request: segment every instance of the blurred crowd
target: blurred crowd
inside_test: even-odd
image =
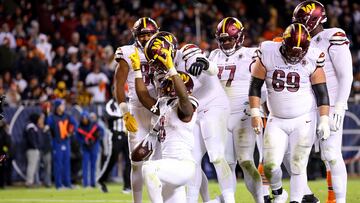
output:
[[[245,27],[245,46],[257,46],[261,41],[270,40],[282,34],[283,30],[291,21],[292,11],[299,1],[284,0],[280,1],[270,0],[219,1],[211,0],[196,1],[192,0],[167,0],[163,1],[119,0],[97,1],[93,0],[77,1],[64,0],[52,1],[45,1],[5,0],[0,2],[0,94],[6,94],[8,106],[16,107],[20,104],[36,104],[50,99],[61,98],[72,104],[87,105],[91,103],[103,103],[111,97],[110,86],[115,66],[113,59],[114,50],[119,46],[132,43],[131,29],[135,21],[142,16],[149,16],[155,19],[162,30],[170,31],[177,36],[180,44],[189,43],[197,43],[206,53],[218,47],[214,37],[215,29],[218,22],[225,16],[234,16],[240,19]],[[326,26],[339,27],[345,30],[351,42],[351,49],[353,56],[355,81],[353,90],[353,94],[360,102],[360,5],[357,1],[344,0],[340,1],[322,1],[327,9],[328,22]],[[200,17],[200,38],[196,38],[196,16]]]

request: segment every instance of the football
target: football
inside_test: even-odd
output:
[[[137,145],[133,151],[132,150],[131,156],[131,160],[135,162],[138,162],[146,160],[152,153],[152,152],[153,151],[148,149],[148,144],[147,144],[143,147],[142,145],[144,141],[144,140],[137,144]]]

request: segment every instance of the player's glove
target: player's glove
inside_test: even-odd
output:
[[[138,52],[138,50],[135,46],[135,52],[131,54],[130,53],[129,59],[131,60],[131,64],[134,71],[136,71],[140,70],[140,58]]]
[[[333,131],[338,131],[342,126],[343,120],[345,113],[345,105],[343,103],[339,102],[335,104],[335,108],[334,112],[332,116],[331,129]]]
[[[148,146],[148,150],[153,150],[151,151],[155,150],[156,144],[158,141],[158,132],[154,131],[156,130],[151,130],[146,136],[144,139],[144,142],[142,143],[142,147]]]
[[[325,140],[329,138],[330,136],[330,131],[329,120],[329,116],[326,115],[320,116],[318,128],[317,126],[317,133],[318,137],[322,139],[323,140]]]
[[[156,39],[152,47],[152,49],[157,50],[161,48],[161,49],[161,52],[165,54],[165,58],[156,54],[154,57],[154,59],[158,59],[166,68],[169,71],[170,75],[171,76],[177,74],[177,72],[174,65],[172,55],[173,48],[170,46],[167,50],[166,48],[162,48],[161,47],[162,42],[160,39]]]
[[[261,117],[260,109],[258,108],[251,108],[250,111],[250,115],[251,113],[252,121],[251,119],[253,129],[256,134],[261,134],[263,130],[264,124],[263,126],[263,121]]]
[[[196,76],[200,75],[203,70],[207,70],[209,68],[209,64],[208,60],[202,57],[197,57],[195,62],[192,64],[191,65],[188,69],[188,71],[191,75]]]
[[[125,112],[127,113],[123,114],[123,121],[124,119],[126,129],[130,132],[137,132],[138,128],[138,125],[136,120],[133,115],[130,114],[130,112]]]

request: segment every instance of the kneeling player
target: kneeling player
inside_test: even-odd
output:
[[[252,122],[252,126],[257,133],[261,132],[262,124],[259,107],[260,105],[260,93],[261,87],[265,80],[267,89],[267,100],[270,113],[265,131],[263,151],[264,157],[264,166],[265,176],[269,179],[272,191],[275,198],[274,202],[286,202],[288,194],[282,188],[282,184],[281,180],[282,176],[281,165],[285,153],[289,145],[290,155],[291,184],[290,199],[291,202],[301,202],[304,193],[303,188],[306,183],[306,168],[310,151],[315,139],[316,119],[316,104],[317,104],[320,116],[318,131],[319,136],[323,139],[327,139],[330,134],[329,121],[329,100],[326,85],[324,72],[322,68],[324,66],[325,56],[320,50],[310,47],[310,36],[304,25],[296,23],[289,26],[285,31],[283,36],[284,42],[263,42],[257,52],[257,58],[252,69],[252,79],[249,91],[249,98],[251,110]]]
[[[161,49],[158,51],[164,55],[156,57],[159,66],[165,66],[165,76],[160,82],[160,92],[157,100],[150,96],[142,79],[140,68],[140,64],[136,52],[130,56],[132,61],[135,72],[135,82],[137,94],[143,105],[150,110],[159,115],[158,121],[154,125],[154,127],[146,137],[142,143],[143,148],[147,146],[149,150],[153,150],[158,141],[162,142],[161,145],[162,159],[154,161],[148,161],[144,163],[142,170],[144,179],[152,202],[186,202],[185,184],[192,178],[195,172],[195,163],[192,153],[194,142],[193,130],[196,119],[196,110],[198,103],[196,99],[187,94],[192,93],[193,83],[189,75],[185,73],[178,73],[175,68],[173,63],[171,46],[165,48],[162,46],[157,46],[149,47],[149,49]]]

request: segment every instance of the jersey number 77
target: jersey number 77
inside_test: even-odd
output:
[[[228,66],[218,66],[219,71],[218,73],[218,77],[221,81],[222,76],[222,72],[223,74],[224,70],[227,71],[229,71],[228,75],[229,75],[228,79],[226,83],[226,87],[230,87],[233,79],[234,79],[234,77],[236,69],[236,65],[230,65]]]

